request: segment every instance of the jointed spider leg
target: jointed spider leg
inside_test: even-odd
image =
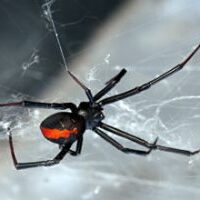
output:
[[[140,150],[136,150],[131,148],[127,148],[122,145],[118,142],[109,136],[101,130],[97,128],[94,129],[94,130],[96,133],[97,134],[105,140],[111,144],[119,150],[123,152],[124,153],[131,153],[141,155],[148,155],[152,151],[154,146],[156,145],[157,140],[157,138],[153,144],[153,147],[146,151]]]
[[[99,126],[101,128],[112,133],[121,137],[123,137],[136,143],[143,146],[148,148],[152,148],[153,146],[153,144],[148,142],[148,141],[142,139],[138,137],[128,133],[116,128],[109,125],[101,122]]]
[[[196,155],[194,154],[200,153],[200,149],[195,151],[192,151],[180,149],[169,147],[164,146],[160,145],[156,145],[155,148],[155,150],[157,150],[169,152],[180,154],[188,156]]]
[[[52,14],[51,7],[53,5],[54,1],[49,1],[51,2],[44,3],[42,6],[42,8],[45,12],[45,16],[50,23],[52,27],[57,43],[60,51],[64,66],[65,66],[66,70],[72,79],[84,90],[90,102],[90,103],[94,103],[93,98],[91,91],[76,77],[68,68],[67,63],[62,46],[60,40],[59,35],[57,31],[56,26],[54,22]]]
[[[194,55],[200,48],[200,43],[189,55],[189,56],[180,63],[166,72],[162,74],[156,78],[148,82],[134,88],[125,92],[121,93],[117,95],[112,96],[104,99],[99,102],[101,104],[99,105],[104,105],[118,101],[131,96],[139,93],[150,88],[151,86],[168,77],[182,69],[186,64]]]
[[[84,85],[73,73],[68,70],[67,73],[68,71],[68,73],[75,82],[84,90],[88,98],[90,103],[94,103],[94,99],[92,95],[91,90]]]
[[[57,155],[56,157],[51,160],[39,161],[35,162],[31,162],[19,163],[17,160],[14,149],[12,138],[12,134],[9,130],[9,141],[10,149],[12,157],[13,162],[17,170],[31,168],[40,167],[45,166],[45,167],[54,165],[59,163],[69,151],[72,144],[66,144]]]
[[[83,141],[83,136],[82,136],[78,138],[76,146],[76,150],[74,151],[70,149],[69,151],[70,155],[75,156],[79,155],[80,154],[81,154],[82,147]]]
[[[200,153],[200,149],[195,151],[192,151],[180,149],[158,145],[154,142],[153,144],[146,141],[140,138],[125,132],[119,129],[113,127],[104,123],[101,123],[100,126],[103,129],[113,133],[119,136],[123,137],[132,141],[136,143],[151,149],[175,153],[184,155],[189,156],[196,155],[194,154]]]
[[[124,69],[122,69],[119,73],[107,82],[106,81],[106,86],[101,90],[94,96],[94,101],[97,101],[98,100],[112,89],[121,79],[125,74],[127,71]]]
[[[76,106],[74,105],[76,104],[70,103],[44,103],[38,102],[26,101],[22,101],[20,102],[16,102],[0,104],[0,107],[13,106],[18,106],[32,108],[37,108],[52,109],[56,109],[60,110],[71,109],[72,112],[76,112],[77,110]]]

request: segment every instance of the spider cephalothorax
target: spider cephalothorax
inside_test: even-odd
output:
[[[92,104],[88,102],[81,102],[78,108],[78,114],[84,117],[84,118],[86,122],[86,128],[89,129],[93,129],[99,125],[100,123],[104,118],[103,109],[100,105],[96,103]]]

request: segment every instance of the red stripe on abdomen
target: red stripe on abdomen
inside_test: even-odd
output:
[[[71,130],[65,129],[61,130],[57,129],[43,128],[41,128],[41,130],[43,134],[46,138],[53,139],[66,138],[66,139],[70,137],[73,134],[78,134],[78,132],[77,128],[75,128]]]

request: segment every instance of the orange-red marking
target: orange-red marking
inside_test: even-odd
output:
[[[77,128],[75,128],[71,130],[65,129],[61,130],[57,129],[43,128],[41,128],[41,130],[44,136],[50,139],[68,138],[73,134],[77,134],[78,132]]]

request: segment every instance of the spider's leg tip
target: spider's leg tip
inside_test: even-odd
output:
[[[195,155],[200,153],[200,149],[197,150],[190,153],[192,154],[189,156]]]
[[[124,67],[121,71],[121,72],[126,73],[127,71]]]
[[[198,151],[197,149],[197,153],[200,153],[200,148]]]

